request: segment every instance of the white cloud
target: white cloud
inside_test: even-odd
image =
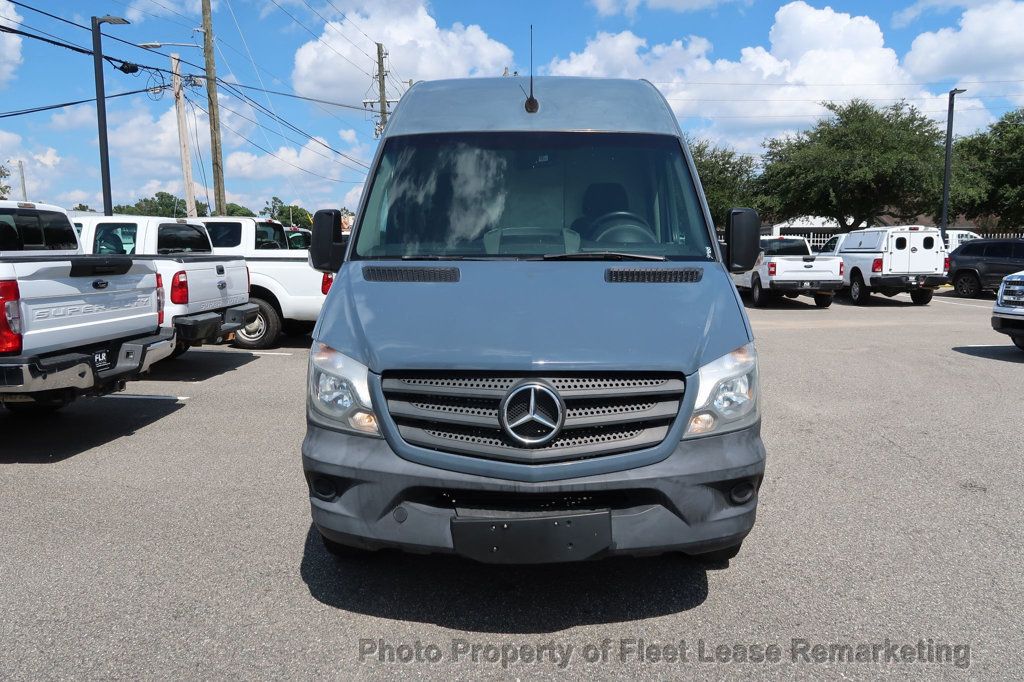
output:
[[[41,153],[34,154],[32,157],[36,162],[48,168],[55,168],[62,160],[55,149],[51,147],[47,148]]]
[[[16,69],[22,62],[22,56],[21,52],[22,40],[21,36],[3,33],[0,37],[0,88],[4,87],[13,77]],[[0,19],[6,20],[5,25],[19,22],[23,19],[15,10],[15,6],[6,0],[0,0]]]
[[[338,132],[339,137],[345,142],[350,145],[356,144],[357,140],[357,132],[353,129],[343,129]]]
[[[349,11],[348,16],[364,31],[387,46],[389,53],[389,67],[394,80],[413,80],[501,74],[504,67],[513,63],[513,53],[507,46],[489,37],[480,26],[457,23],[448,28],[440,27],[422,2],[415,0],[396,0],[388,3],[369,3],[363,8]],[[308,41],[296,51],[292,76],[293,86],[299,94],[321,98],[325,92],[338,93],[337,100],[357,105],[372,84],[371,76],[376,68],[375,45],[359,32],[339,20],[325,26],[319,40]],[[398,87],[393,84],[388,87],[391,96],[398,94]]]
[[[635,15],[641,5],[646,5],[649,9],[660,10],[666,10],[678,12],[688,12],[712,8],[719,5],[741,0],[590,0],[600,16],[610,16],[622,13],[631,16]]]
[[[361,198],[364,187],[362,183],[354,186],[344,195],[341,205],[347,208],[351,211],[355,212],[359,206],[359,202]]]
[[[156,18],[167,17],[173,20],[179,19],[178,14],[186,14],[195,17],[198,26],[201,15],[201,0],[175,0],[171,2],[154,3],[148,0],[135,0],[126,8],[124,17],[134,24],[138,24],[149,18]],[[212,4],[212,10],[216,11],[218,4],[215,0]]]
[[[959,19],[958,26],[920,34],[913,42],[905,61],[907,69],[916,77],[922,79],[955,79],[966,81],[1024,80],[1024,42],[1021,38],[1021,32],[1024,27],[1024,2],[1001,0],[984,6],[966,10]],[[1015,87],[1007,83],[981,83],[973,82],[966,85],[970,93],[1020,91],[1020,87]],[[1024,96],[1018,95],[1011,99],[1019,105],[1024,105]]]
[[[55,130],[63,131],[89,127],[95,129],[96,125],[96,119],[95,106],[92,104],[66,107],[54,113],[50,119],[50,126]]]
[[[937,120],[945,121],[945,92],[934,93],[914,85],[915,76],[902,66],[897,52],[886,46],[881,27],[871,18],[812,7],[801,0],[780,7],[769,32],[768,45],[743,47],[737,60],[715,59],[712,55],[713,46],[706,38],[695,36],[650,46],[645,39],[629,31],[597,34],[582,51],[552,60],[546,71],[555,75],[601,76],[645,78],[658,85],[680,118],[705,119],[687,132],[733,145],[745,151],[757,153],[764,137],[806,128],[825,112],[820,101],[846,101],[854,97],[867,98],[880,105],[890,104],[903,97]],[[957,131],[969,131],[990,121],[991,117],[978,100],[963,99],[958,106]]]

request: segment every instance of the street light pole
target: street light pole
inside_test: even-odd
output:
[[[100,165],[104,211],[104,215],[109,216],[113,213],[109,163],[104,81],[103,76],[103,59],[100,26],[105,23],[114,24],[129,24],[126,19],[107,15],[102,17],[92,17],[91,21],[97,117],[100,158]]]
[[[948,218],[953,140],[953,124],[955,95],[965,93],[967,90],[955,88],[949,91],[948,102],[947,127],[945,146],[945,157],[943,190],[942,209],[940,225],[940,230],[943,243],[947,243]]]

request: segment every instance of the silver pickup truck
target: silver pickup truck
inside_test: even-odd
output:
[[[96,395],[123,389],[125,382],[148,370],[153,363],[170,355],[174,347],[174,333],[160,330],[164,296],[158,288],[156,267],[150,262],[125,256],[103,257],[82,254],[74,229],[64,211],[56,206],[26,202],[0,201],[0,402],[11,411],[48,411],[62,407],[81,395]]]

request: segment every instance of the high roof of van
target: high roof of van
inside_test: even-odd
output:
[[[389,120],[383,137],[444,132],[520,131],[594,131],[662,134],[682,137],[676,117],[664,97],[651,83],[642,80],[554,77],[535,77],[534,94],[540,105],[536,113],[527,113],[524,106],[529,88],[529,77],[510,77],[457,79],[419,82],[406,92]]]

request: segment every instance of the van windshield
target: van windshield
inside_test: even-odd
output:
[[[533,258],[571,254],[632,254],[677,260],[714,260],[710,234],[678,139],[668,136],[635,134],[498,132],[419,135],[387,139],[356,235],[354,258]]]

